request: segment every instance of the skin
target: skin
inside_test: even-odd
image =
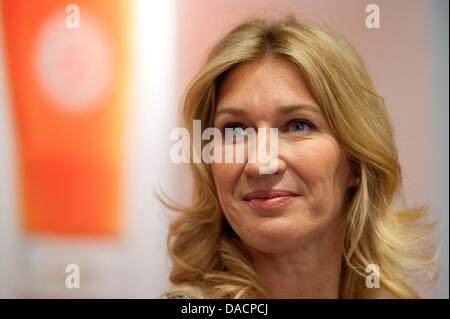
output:
[[[235,67],[225,78],[219,90],[214,126],[223,132],[225,127],[278,128],[278,170],[272,174],[261,174],[259,168],[268,164],[248,163],[247,158],[244,163],[211,163],[211,169],[225,217],[241,240],[248,256],[260,278],[263,286],[270,298],[338,298],[339,281],[343,247],[343,230],[342,226],[343,208],[348,189],[356,185],[350,164],[337,140],[333,135],[317,103],[293,64],[286,60],[276,57],[267,57]],[[242,198],[247,193],[262,189],[278,189],[290,191],[298,195],[288,203],[274,210],[262,210],[254,207]],[[222,145],[222,154],[229,145]],[[308,107],[293,107],[299,105],[307,105]],[[308,120],[310,125],[299,120]],[[229,109],[240,110],[235,113]]]

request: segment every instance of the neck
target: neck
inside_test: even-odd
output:
[[[271,253],[262,252],[248,246],[245,246],[251,261],[255,270],[259,276],[263,287],[270,298],[305,299],[316,299],[339,298],[339,286],[341,269],[343,241],[339,234],[338,228],[336,232],[332,231],[323,236],[317,241],[305,245],[295,251]]]

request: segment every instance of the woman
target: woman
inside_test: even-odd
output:
[[[436,224],[421,222],[428,212],[423,209],[396,210],[391,206],[401,183],[401,170],[390,124],[382,100],[376,93],[362,61],[350,44],[323,27],[308,23],[298,23],[293,17],[278,21],[256,20],[239,25],[214,47],[204,66],[190,84],[184,99],[182,114],[183,126],[193,133],[193,120],[201,120],[203,128],[214,127],[224,133],[228,127],[238,136],[248,128],[278,128],[278,161],[276,169],[268,174],[261,173],[261,161],[193,163],[194,195],[192,206],[186,207],[164,201],[167,206],[182,213],[170,226],[168,237],[168,250],[173,262],[170,279],[176,286],[165,295],[169,298],[373,298],[381,297],[414,298],[419,294],[408,285],[412,270],[429,270],[433,282],[436,253],[426,240]],[[230,144],[222,143],[221,150],[226,151]]]

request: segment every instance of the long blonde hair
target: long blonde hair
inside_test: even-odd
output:
[[[436,279],[435,264],[437,254],[432,241],[428,240],[436,224],[427,220],[428,212],[425,208],[402,210],[395,210],[392,204],[401,187],[401,171],[390,122],[382,99],[375,92],[362,60],[349,43],[322,26],[310,23],[298,23],[293,16],[276,21],[257,19],[242,24],[233,30],[214,46],[205,64],[189,85],[182,102],[182,125],[193,135],[193,120],[198,118],[205,127],[212,127],[218,89],[222,80],[230,70],[240,64],[268,56],[282,57],[293,63],[307,83],[333,133],[346,152],[359,176],[359,184],[346,206],[345,225],[345,248],[343,255],[339,293],[341,298],[375,298],[379,297],[412,298],[420,297],[407,281],[417,277],[410,272],[423,269],[430,275],[428,283]],[[170,279],[176,286],[169,292],[177,292],[200,298],[268,298],[267,294],[262,287],[257,274],[241,248],[239,240],[225,218],[219,202],[213,178],[208,163],[191,163],[194,177],[193,201],[191,206],[182,206],[163,196],[159,198],[168,207],[181,213],[170,225],[167,241],[168,251],[173,263]],[[380,272],[380,289],[366,288],[366,266],[370,264],[378,265]]]

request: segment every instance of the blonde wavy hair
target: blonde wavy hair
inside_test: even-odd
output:
[[[393,202],[401,187],[401,169],[390,123],[382,98],[377,95],[361,58],[349,43],[326,28],[312,23],[299,23],[293,16],[278,20],[267,20],[259,19],[246,22],[235,28],[213,47],[205,64],[189,85],[183,98],[181,117],[182,125],[193,135],[193,119],[200,119],[203,127],[213,127],[217,95],[220,84],[229,71],[240,64],[269,56],[282,57],[295,65],[318,103],[325,119],[359,174],[359,184],[346,206],[345,225],[345,248],[343,254],[339,293],[340,298],[418,298],[419,294],[411,287],[413,283],[433,283],[437,276],[435,266],[437,251],[431,237],[437,222],[428,218],[429,212],[424,208],[397,210],[393,208]],[[176,203],[163,194],[158,197],[167,207],[180,213],[170,226],[167,239],[167,248],[173,263],[170,279],[175,285],[166,294],[178,293],[197,298],[268,298],[253,267],[244,253],[239,240],[224,216],[209,165],[203,162],[191,164],[194,178],[192,205],[184,206]],[[379,265],[380,274],[380,289],[366,288],[366,268],[370,264]],[[428,277],[419,281],[417,271],[425,271]]]

